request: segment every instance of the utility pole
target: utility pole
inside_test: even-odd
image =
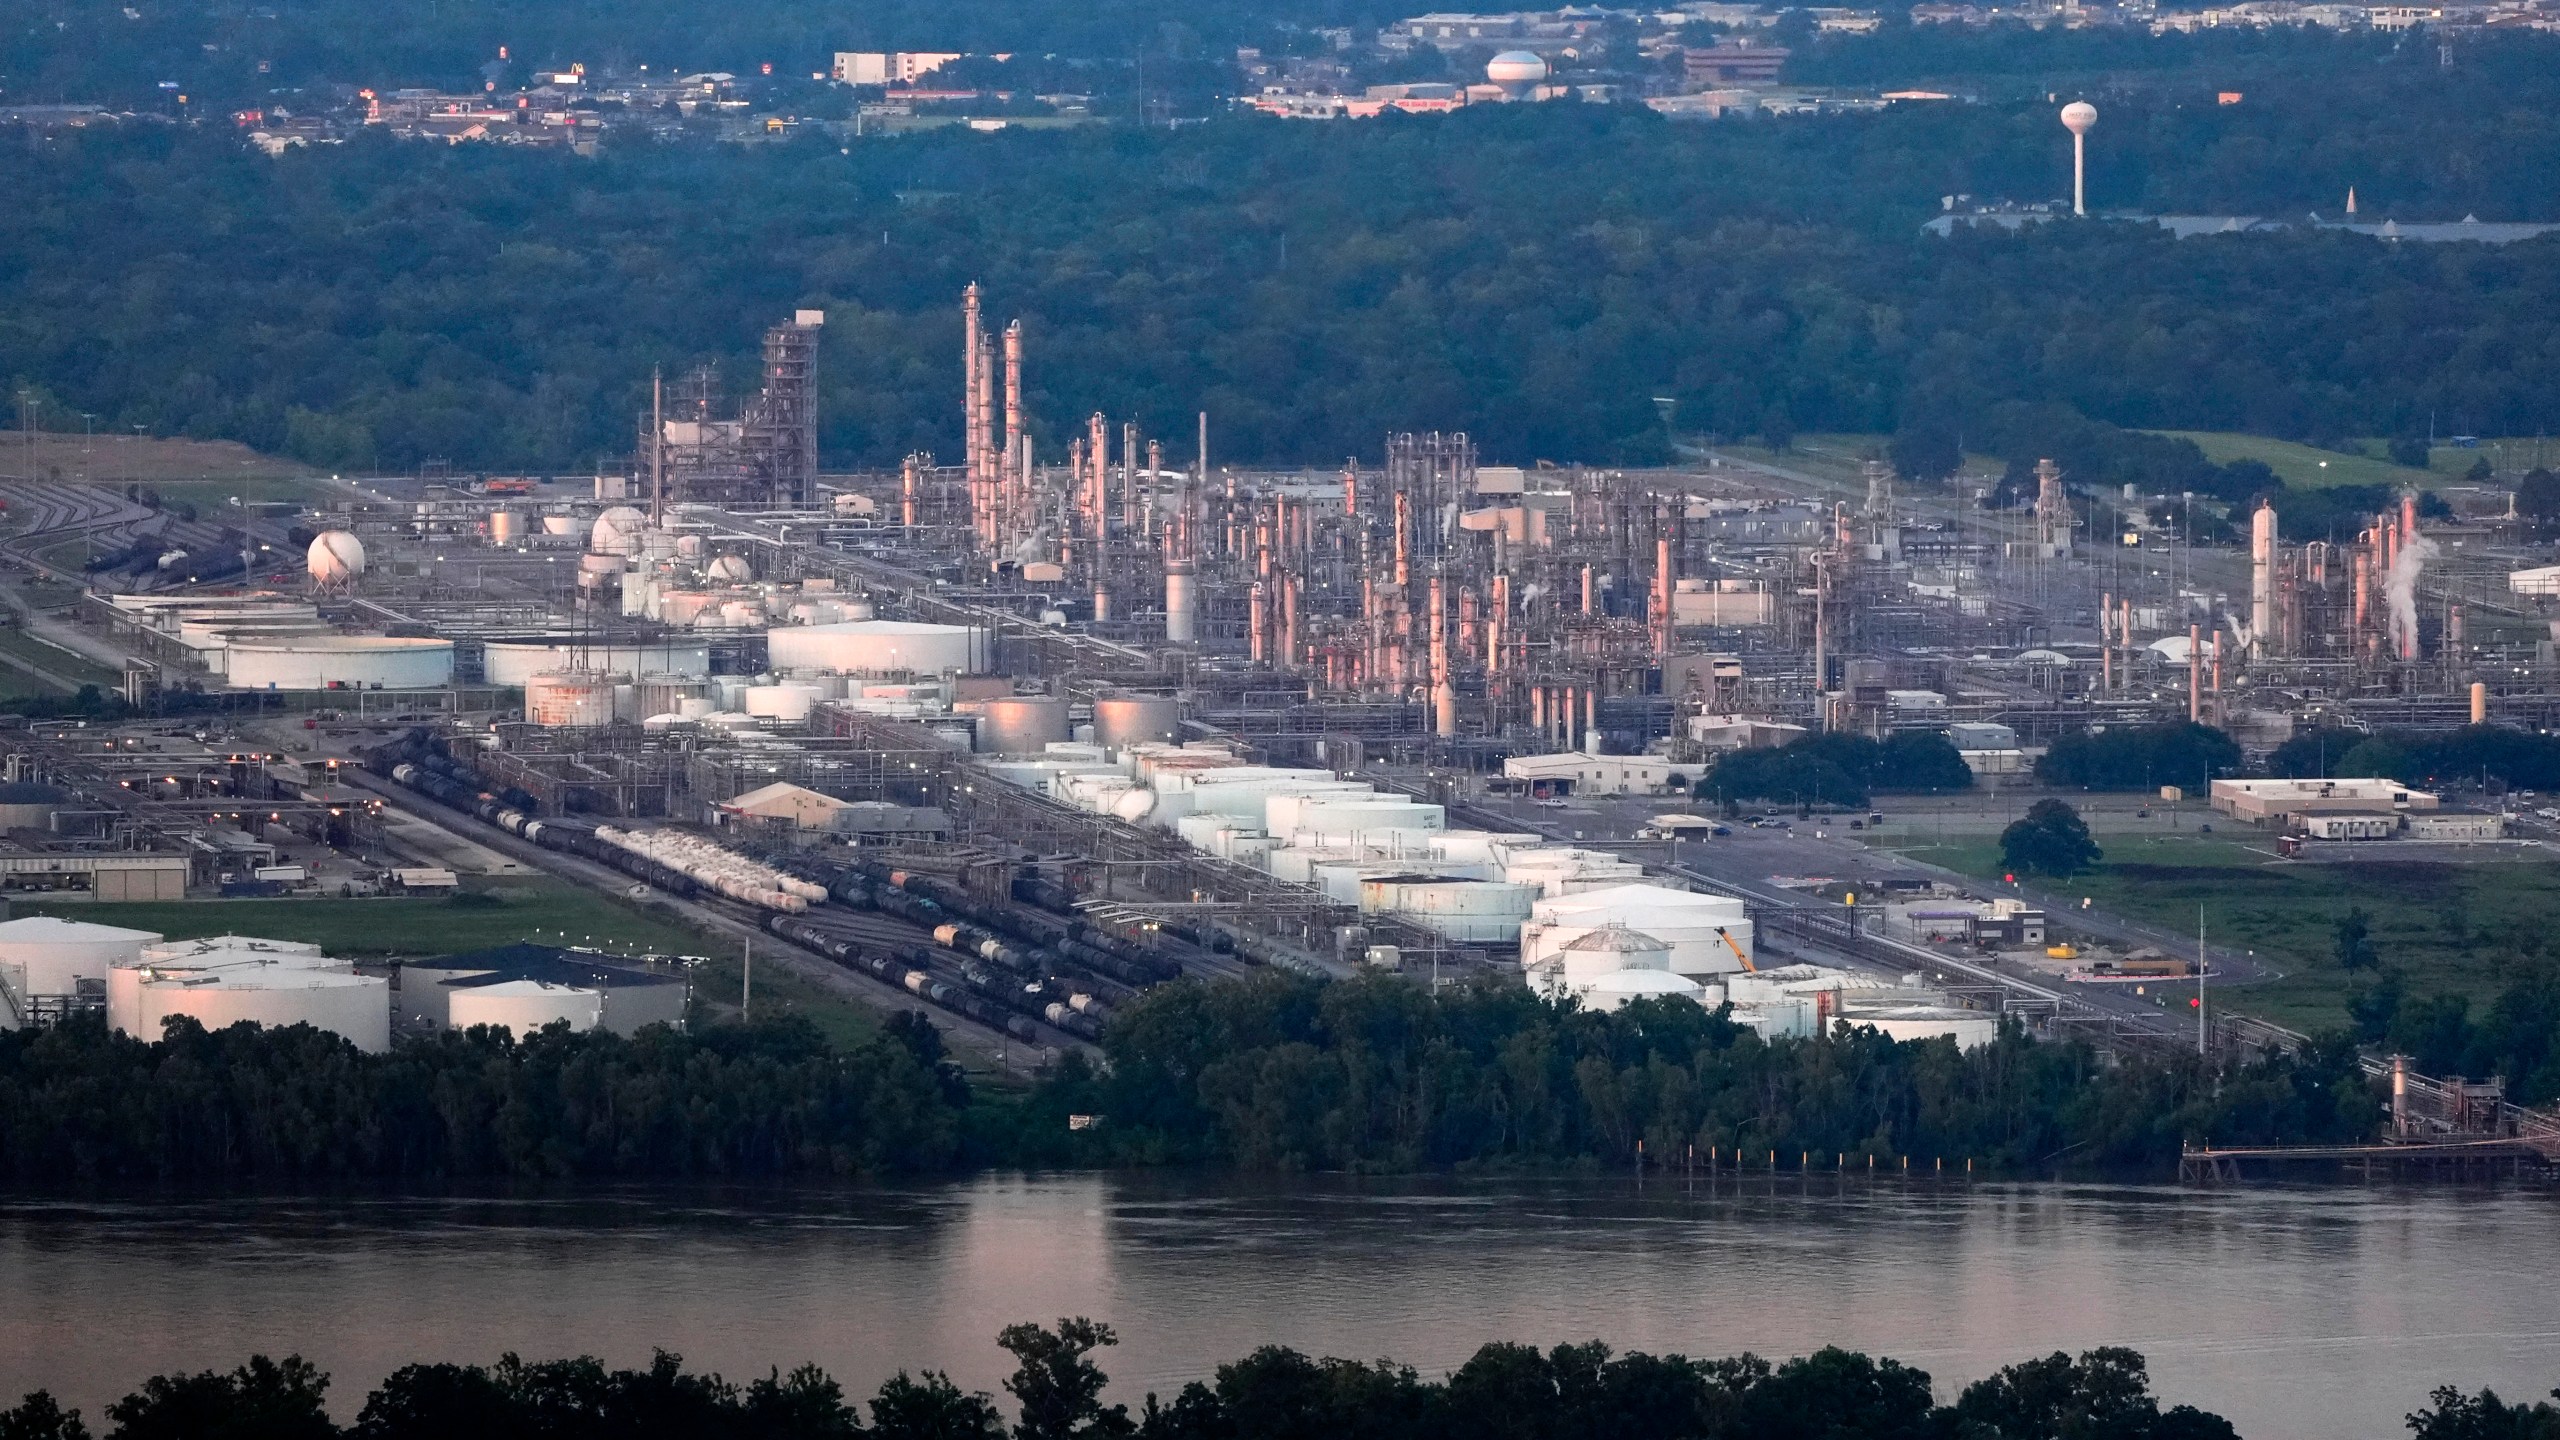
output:
[[[742,941],[744,974],[743,981],[741,1015],[742,1022],[751,1018],[752,991],[752,937],[747,937]]]
[[[2207,1010],[2205,999],[2206,975],[2207,968],[2205,914],[2204,904],[2200,901],[2198,907],[2197,978],[2198,993],[2196,998],[2198,1050],[2200,1057],[2208,1054]]]

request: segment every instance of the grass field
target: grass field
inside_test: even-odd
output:
[[[120,683],[121,677],[81,655],[51,644],[12,626],[0,625],[0,652],[26,660],[48,672],[80,684],[95,684],[111,690]],[[8,672],[19,684],[38,687],[33,693],[51,693],[42,684],[23,672],[12,669]]]
[[[2192,933],[2202,903],[2211,946],[2249,949],[2285,972],[2280,979],[2220,992],[2228,1007],[2298,1029],[2317,1030],[2345,1024],[2344,998],[2357,981],[2334,960],[2334,927],[2352,908],[2365,908],[2381,959],[2406,971],[2413,996],[2447,992],[2471,996],[2475,1014],[2506,985],[2521,965],[2547,952],[2552,914],[2560,913],[2560,866],[2538,861],[2362,860],[2342,863],[2282,862],[2260,841],[2187,836],[2101,838],[2107,857],[2097,869],[2055,888],[2090,897],[2098,908],[2182,935]],[[1912,857],[1986,879],[1999,874],[1997,845],[1985,842],[1911,848]]]
[[[2425,486],[2438,477],[2438,472],[2408,469],[2379,458],[2381,442],[2367,442],[2368,456],[2361,458],[2297,443],[2238,433],[2166,431],[2162,433],[2194,441],[2216,465],[2248,457],[2266,463],[2290,488],[2313,489],[2342,485]],[[2456,475],[2470,464],[2475,452],[2446,449],[2434,452],[2438,466],[2451,465],[2447,457],[2459,454],[2463,459],[2450,470]]]
[[[281,457],[262,454],[236,442],[149,438],[129,435],[64,433],[38,430],[30,447],[23,431],[0,432],[0,474],[69,481],[85,480],[150,483],[223,477],[283,477],[315,474],[309,466]]]
[[[485,889],[502,903],[492,906],[403,898],[349,899],[204,900],[115,904],[21,902],[13,914],[42,914],[153,931],[175,940],[235,933],[318,944],[335,956],[366,960],[442,955],[529,941],[548,944],[589,945],[619,953],[706,956],[692,969],[696,998],[710,1014],[734,1014],[741,996],[743,969],[738,942],[697,932],[672,913],[544,876],[491,881]],[[840,1045],[872,1034],[877,1023],[868,1011],[772,966],[756,967],[754,1007],[758,1015],[803,1014]]]

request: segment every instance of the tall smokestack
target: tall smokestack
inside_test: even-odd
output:
[[[2277,518],[2271,503],[2263,501],[2252,518],[2251,653],[2257,656],[2269,655],[2274,650],[2275,602],[2274,573]]]
[[[1654,646],[1657,660],[1666,660],[1672,651],[1674,630],[1672,610],[1674,587],[1671,543],[1668,535],[1657,535],[1655,559],[1654,608],[1653,618]]]
[[[965,381],[964,432],[965,466],[973,484],[981,472],[979,451],[979,426],[983,397],[980,390],[980,357],[983,323],[980,285],[973,281],[964,290],[964,373]]]
[[[2471,684],[2469,692],[2470,702],[2470,723],[2475,726],[2487,723],[2489,695],[2488,688],[2485,683],[2476,681]]]
[[[918,519],[918,457],[911,453],[903,460],[901,479],[901,524],[910,531],[916,527]]]
[[[2191,723],[2201,720],[2202,648],[2200,626],[2191,622],[2189,635],[2190,671],[2189,719]]]
[[[1455,732],[1455,697],[1448,644],[1445,578],[1436,566],[1429,580],[1429,663],[1431,673],[1435,736],[1452,737]]]
[[[2112,692],[2115,688],[2114,657],[2114,600],[2111,592],[2102,592],[2098,616],[2101,632],[2102,692]]]
[[[1009,323],[1003,335],[1004,393],[1004,446],[1005,486],[1013,503],[1019,505],[1025,497],[1027,479],[1023,403],[1023,378],[1024,338],[1022,323],[1018,319]]]
[[[1257,666],[1267,661],[1267,636],[1269,603],[1267,583],[1257,579],[1250,589],[1249,612],[1249,659]]]

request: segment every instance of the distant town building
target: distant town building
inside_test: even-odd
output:
[[[1686,48],[1683,52],[1684,73],[1691,86],[1714,87],[1774,84],[1791,52],[1788,47],[1759,44],[1726,36],[1709,48]]]
[[[835,52],[832,77],[836,82],[853,85],[910,85],[948,64],[965,57],[959,52]]]

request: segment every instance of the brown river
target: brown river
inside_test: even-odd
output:
[[[2228,1415],[2251,1440],[2391,1437],[2437,1383],[2538,1398],[2560,1382],[2560,1196],[2539,1188],[2198,1190],[2102,1185],[1930,1185],[1671,1179],[1296,1181],[1074,1176],[995,1179],[939,1187],[757,1190],[646,1188],[579,1194],[0,1199],[0,1404],[41,1385],[90,1414],[156,1371],[231,1366],[252,1352],[304,1354],[334,1375],[333,1402],[349,1416],[379,1377],[412,1360],[582,1353],[638,1364],[659,1346],[737,1378],[815,1360],[861,1395],[896,1369],[943,1368],[967,1387],[995,1391],[1006,1366],[992,1339],[1005,1323],[1083,1313],[1114,1323],[1124,1342],[1102,1358],[1121,1400],[1173,1389],[1264,1342],[1445,1372],[1485,1342],[1604,1339],[1621,1349],[1786,1356],[1831,1343],[1893,1356],[1931,1372],[1943,1395],[2010,1360],[2115,1343],[2145,1352],[2162,1395]]]

